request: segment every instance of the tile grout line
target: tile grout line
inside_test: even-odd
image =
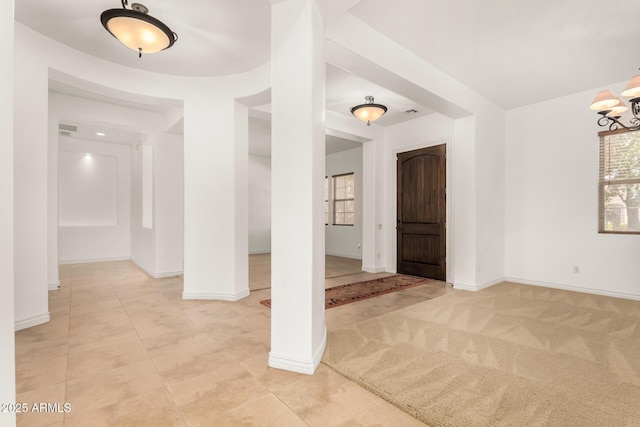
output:
[[[65,381],[64,396],[65,403],[68,403],[68,392],[69,370],[70,346],[70,340],[71,318],[72,303],[73,287],[73,277],[74,271],[73,267],[70,267],[69,290],[69,305],[68,316],[69,318],[67,327],[66,342],[67,351],[66,352],[65,377]],[[67,418],[67,413],[63,413],[63,426],[65,425]]]
[[[164,390],[170,398],[185,427],[190,425],[185,418],[184,415],[178,406],[173,395],[167,385],[159,371],[155,361],[153,359],[150,354],[131,317],[129,312],[124,305],[120,296],[114,288],[114,292],[127,316],[132,327],[141,344],[144,348],[146,354],[154,369],[154,370],[162,382]],[[148,281],[156,280],[150,276],[149,277]]]

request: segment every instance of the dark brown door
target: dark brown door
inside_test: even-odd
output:
[[[446,247],[446,144],[397,154],[397,269],[399,273],[431,278],[446,281],[446,267],[445,263]]]

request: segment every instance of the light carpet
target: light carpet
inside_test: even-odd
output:
[[[640,426],[640,301],[636,301],[509,283],[503,283],[476,293],[459,291],[372,319],[330,332],[323,362],[429,425],[442,426]]]

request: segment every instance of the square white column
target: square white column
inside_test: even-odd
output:
[[[324,228],[325,106],[325,79],[324,24],[319,6],[315,0],[283,0],[272,5],[272,276],[271,349],[268,366],[312,375],[320,362],[326,343],[326,330],[324,317]]]
[[[249,295],[248,280],[248,185],[247,181],[248,165],[248,109],[230,97],[216,98],[216,93],[204,93],[200,96],[185,100],[184,173],[185,232],[184,237],[184,284],[183,299],[202,299],[236,301]]]

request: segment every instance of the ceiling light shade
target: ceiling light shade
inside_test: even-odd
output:
[[[387,112],[387,107],[383,105],[374,103],[374,96],[365,96],[366,103],[362,104],[352,107],[350,111],[354,116],[370,125],[370,123],[378,119]]]
[[[597,123],[600,127],[608,127],[611,132],[624,129],[628,131],[636,131],[640,130],[640,75],[635,75],[622,93],[623,96],[630,97],[629,102],[630,108],[619,98],[614,95],[608,90],[599,92],[590,106],[590,110],[596,110],[599,117]],[[631,117],[624,123],[622,120],[622,115],[630,109]]]
[[[636,75],[638,76],[633,77],[631,81],[628,84],[626,88],[621,94],[622,96],[635,98],[639,96],[640,96],[640,75]]]
[[[620,100],[609,91],[605,90],[606,91],[600,91],[595,98],[590,106],[591,110],[599,111],[604,110],[609,110],[620,103]]]
[[[127,47],[138,52],[140,58],[143,53],[155,53],[173,46],[178,36],[164,23],[148,14],[148,8],[141,4],[135,3],[131,5],[132,9],[127,9],[128,0],[122,0],[122,9],[110,9],[103,12],[100,18],[105,29]]]
[[[610,106],[609,112],[606,113],[606,116],[617,117],[615,116],[620,116],[627,111],[628,111],[628,107],[618,98],[619,104],[615,106],[611,107]]]

